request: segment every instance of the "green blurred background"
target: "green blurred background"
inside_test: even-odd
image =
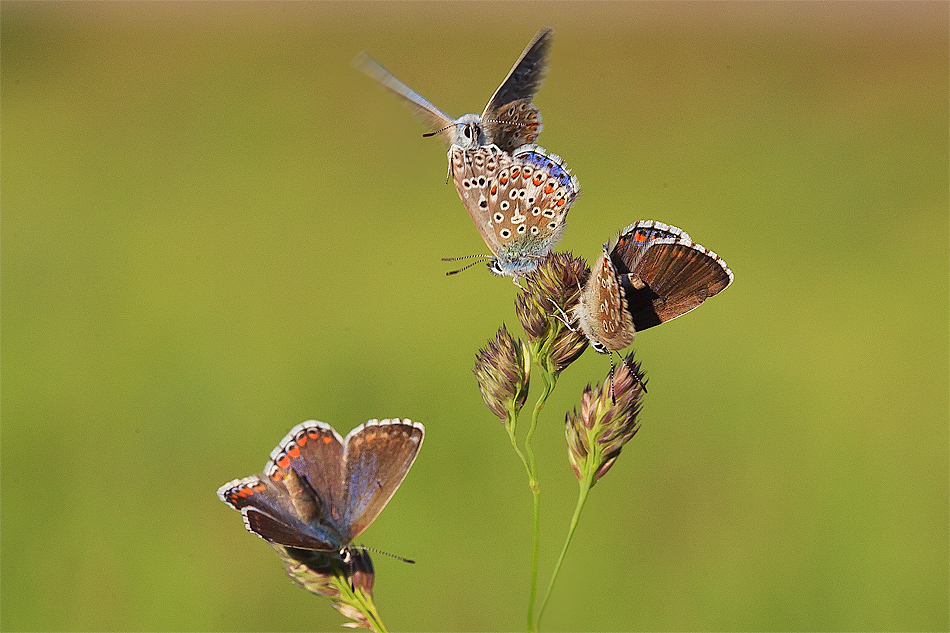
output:
[[[0,626],[5,630],[338,630],[343,620],[327,602],[290,585],[275,556],[214,493],[223,482],[257,472],[291,425],[316,417],[345,432],[372,417],[407,417],[425,422],[429,434],[419,459],[392,503],[359,541],[420,561],[413,567],[376,555],[376,602],[390,629],[508,631],[523,628],[530,556],[531,502],[523,471],[500,424],[483,406],[471,373],[475,353],[503,322],[518,332],[512,284],[479,267],[448,279],[442,258],[486,251],[446,176],[446,154],[398,101],[348,65],[362,48],[454,117],[480,110],[539,26],[557,29],[548,78],[537,100],[547,124],[540,143],[565,158],[584,188],[560,247],[590,259],[619,228],[644,217],[675,224],[724,257],[736,274],[736,284],[693,314],[639,336],[634,346],[651,380],[640,431],[608,476],[594,488],[546,617],[547,630],[948,630],[948,618],[948,265],[948,5],[944,3],[358,3],[2,3],[2,513]],[[589,352],[563,375],[536,438],[542,478],[542,583],[546,583],[576,500],[576,483],[567,464],[561,424],[587,383],[606,376],[608,359]]]

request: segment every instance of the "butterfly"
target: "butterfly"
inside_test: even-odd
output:
[[[560,238],[565,226],[566,216],[580,190],[577,180],[564,165],[559,157],[533,145],[522,146],[510,154],[494,144],[468,149],[453,144],[448,153],[450,171],[460,197],[483,239],[491,251],[489,266],[494,275],[520,277],[536,269],[542,259],[547,256]]]
[[[581,292],[579,302],[574,311],[576,320],[596,351],[603,353],[621,350],[631,344],[637,332],[667,322],[692,310],[730,285],[734,278],[732,271],[718,255],[691,241],[690,236],[678,228],[654,221],[640,221],[623,229],[615,240],[604,245],[602,255]]]
[[[397,419],[373,420],[354,428],[344,439],[327,423],[311,420],[295,426],[272,452],[262,474],[233,480],[220,487],[217,492],[219,498],[243,515],[246,528],[272,544],[302,549],[339,553],[346,561],[349,544],[373,522],[399,487],[416,458],[423,441],[424,427],[421,423]]]
[[[543,27],[528,45],[505,79],[492,96],[481,115],[470,114],[454,119],[439,109],[396,77],[364,51],[353,60],[353,65],[404,99],[414,111],[415,117],[434,130],[423,136],[440,136],[450,144],[471,148],[492,143],[509,152],[522,145],[534,142],[542,130],[540,111],[531,101],[540,88],[546,69],[546,59],[553,36],[553,29]]]

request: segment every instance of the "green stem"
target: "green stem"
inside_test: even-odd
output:
[[[539,630],[542,617],[556,581],[560,569],[579,521],[579,518],[585,504],[590,489],[594,482],[594,468],[589,466],[585,475],[584,480],[580,482],[580,488],[578,500],[576,508],[570,524],[568,534],[555,567],[545,596],[540,609],[534,631]],[[589,460],[588,465],[597,463],[593,460]]]
[[[536,476],[533,452],[529,452],[530,460],[526,458],[517,443],[516,435],[517,421],[517,413],[513,402],[509,404],[508,420],[505,425],[512,447],[521,460],[525,468],[528,479],[529,487],[533,495],[534,517],[534,544],[532,566],[532,581],[530,590],[528,615],[529,627],[533,617],[533,606],[535,597],[538,557],[539,525],[539,487]]]
[[[538,424],[541,411],[556,385],[557,374],[548,367],[548,362],[544,362],[544,367],[538,361],[543,385],[542,391],[534,407],[530,424],[525,440],[525,447],[534,481],[537,482],[537,469],[534,452],[531,446],[531,441]],[[531,577],[529,593],[529,603],[527,615],[528,627],[528,632],[536,632],[534,613],[534,608],[536,601],[539,564],[540,532],[540,491],[537,486],[532,489],[534,496],[534,524]],[[539,352],[534,358],[548,360],[549,353],[544,357]]]
[[[529,481],[529,488],[534,492],[537,487],[535,479],[530,465],[524,454],[519,447],[516,440],[517,414],[514,410],[514,404],[512,403],[509,408],[508,415],[508,422],[504,425],[508,433],[513,449],[521,460],[525,468]]]
[[[532,472],[535,472],[535,462],[533,449],[531,447],[531,441],[538,424],[540,414],[548,398],[553,391],[556,384],[556,374],[550,371],[545,367],[541,367],[540,370],[543,386],[542,392],[535,404],[532,414],[530,425],[525,440],[525,450],[528,455]]]
[[[534,626],[534,607],[536,600],[539,557],[540,527],[540,491],[535,489],[533,497],[534,520],[532,557],[531,580],[529,592],[529,602],[527,615],[528,631],[536,633],[537,629]]]

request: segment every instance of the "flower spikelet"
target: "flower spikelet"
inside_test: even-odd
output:
[[[366,550],[350,549],[351,559],[349,563],[351,570],[349,581],[354,593],[362,596],[371,600],[374,580],[374,569],[369,554]],[[348,628],[364,628],[373,629],[374,627],[358,603],[352,603],[342,600],[336,600],[333,605],[336,610],[353,621],[341,625]]]
[[[588,343],[586,337],[567,323],[579,299],[580,290],[590,273],[585,261],[568,253],[554,253],[545,259],[538,268],[524,278],[525,290],[516,298],[516,311],[530,342],[545,350],[555,371],[560,372],[582,354]]]
[[[286,547],[272,544],[278,555],[284,564],[287,575],[294,583],[312,593],[332,597],[338,596],[340,592],[333,584],[333,580],[337,573],[345,568],[337,555],[330,553]]]
[[[474,372],[482,397],[490,410],[504,422],[508,421],[510,414],[516,414],[523,406],[527,398],[530,375],[530,361],[524,343],[512,337],[503,324],[494,339],[489,341],[486,347],[480,350],[476,356]]]
[[[569,460],[576,476],[583,482],[588,476],[592,487],[611,467],[619,455],[623,447],[639,430],[638,418],[645,382],[642,378],[639,363],[635,362],[631,353],[613,374],[613,386],[612,391],[608,379],[603,386],[587,387],[582,397],[580,408],[568,413],[566,421],[566,433]]]
[[[333,608],[352,621],[343,624],[343,627],[376,629],[370,615],[366,610],[367,604],[372,604],[372,591],[374,580],[374,569],[368,553],[364,550],[352,549],[348,550],[350,560],[345,561],[336,553],[307,550],[271,544],[284,564],[287,574],[294,583],[312,593],[333,598]]]

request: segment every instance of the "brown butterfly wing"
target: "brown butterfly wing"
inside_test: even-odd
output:
[[[458,193],[463,204],[469,213],[479,233],[493,254],[496,256],[501,247],[492,223],[492,213],[490,209],[491,190],[495,187],[501,172],[510,168],[512,161],[511,156],[493,145],[485,146],[472,149],[465,149],[453,144],[448,152],[451,174]]]
[[[271,453],[263,474],[229,482],[218,490],[218,496],[236,510],[243,512],[246,528],[272,543],[304,549],[335,551],[346,545],[343,515],[342,440],[333,428],[322,422],[311,420],[295,426]]]
[[[344,524],[347,528],[346,539],[351,540],[363,532],[376,518],[398,489],[418,455],[424,438],[424,428],[422,424],[408,420],[371,420],[350,432],[346,438],[344,458],[345,472],[345,499]]]
[[[582,330],[596,350],[603,353],[620,350],[630,345],[634,339],[636,332],[632,319],[627,307],[625,288],[621,285],[621,279],[609,257],[609,253],[605,244],[602,257],[598,261],[581,293],[580,300],[575,314]]]
[[[631,273],[625,276],[623,285],[628,289],[628,305],[636,330],[642,330],[672,320],[694,309],[729,286],[733,279],[733,274],[724,261],[713,252],[691,241],[675,238],[664,238],[651,241]]]
[[[502,105],[523,99],[530,101],[541,87],[546,70],[546,61],[553,38],[554,31],[550,28],[542,28],[527,46],[505,79],[490,99],[482,116],[483,120],[489,112],[499,110]]]
[[[577,193],[576,179],[563,183],[550,171],[551,167],[535,162],[547,157],[540,148],[534,147],[524,156],[518,155],[512,157],[511,164],[499,170],[497,179],[488,190],[488,205],[495,238],[502,248],[515,248],[520,252],[546,255],[559,238],[564,226],[565,218]]]
[[[526,98],[503,104],[497,108],[486,112],[482,119],[482,127],[489,142],[493,143],[503,150],[510,153],[521,146],[535,142],[543,129],[540,111],[530,100]]]
[[[613,263],[621,275],[629,273],[633,270],[648,247],[653,240],[667,238],[678,238],[684,240],[690,240],[689,235],[677,227],[653,220],[641,220],[622,229],[617,236],[608,246]]]

